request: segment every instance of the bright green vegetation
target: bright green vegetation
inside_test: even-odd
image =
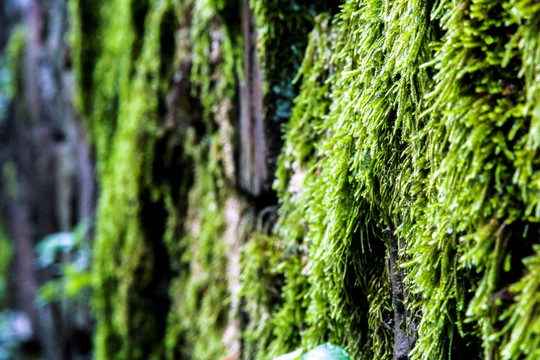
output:
[[[167,149],[168,140],[160,126],[164,111],[164,103],[175,62],[174,48],[178,11],[170,1],[153,2],[105,1],[98,5],[72,1],[72,10],[75,20],[73,36],[76,53],[74,62],[79,84],[79,107],[85,113],[97,151],[101,193],[99,198],[94,260],[95,307],[98,318],[95,355],[96,359],[122,359],[135,358],[158,359],[164,356],[163,340],[168,308],[160,302],[160,284],[153,281],[168,272],[168,253],[162,240],[166,233],[175,231],[175,223],[166,219],[177,211],[173,200],[190,177],[185,173],[163,178],[160,174],[182,163],[182,153],[173,147]],[[161,147],[170,151],[156,159],[156,149]],[[94,31],[109,35],[99,37]],[[176,251],[177,245],[170,249],[172,254]]]
[[[220,12],[227,10],[224,5],[210,1],[178,4],[171,2],[120,1],[102,1],[99,6],[72,1],[74,61],[78,82],[78,106],[85,116],[97,151],[100,189],[94,259],[95,307],[98,319],[95,359],[155,359],[170,358],[215,359],[225,354],[221,340],[228,316],[228,300],[224,245],[220,242],[225,226],[221,216],[227,191],[221,158],[223,143],[215,118],[222,111],[227,122],[230,109],[220,103],[233,99],[235,86],[233,72],[238,65],[232,44],[239,41],[238,33],[222,31]],[[176,104],[168,104],[167,95],[174,87],[173,77],[179,83]],[[223,54],[212,59],[208,56],[215,45]],[[199,93],[206,100],[197,105]],[[216,31],[222,32],[217,41]]]
[[[78,82],[78,107],[84,116],[97,152],[100,190],[93,276],[97,318],[96,359],[217,359],[230,354],[225,335],[235,318],[240,318],[245,359],[268,359],[300,348],[309,349],[327,341],[345,348],[353,359],[393,359],[395,326],[387,240],[396,236],[400,249],[398,263],[405,275],[406,302],[412,321],[402,327],[417,333],[412,359],[536,359],[540,354],[540,223],[540,6],[531,0],[499,1],[345,1],[339,9],[316,2],[250,0],[258,33],[258,50],[264,75],[265,117],[278,128],[287,120],[275,184],[279,205],[277,225],[269,230],[235,185],[234,141],[238,84],[242,79],[242,46],[240,4],[234,1],[169,1],[119,0],[88,3],[72,0],[74,61]],[[231,234],[243,245],[240,279],[232,279]],[[235,280],[240,281],[240,293],[233,291]]]
[[[276,185],[283,202],[278,230],[293,249],[307,247],[307,264],[298,263],[296,273],[305,268],[305,286],[298,286],[298,276],[286,282],[285,289],[295,293],[280,311],[290,308],[286,319],[299,310],[305,322],[299,330],[304,344],[312,345],[326,338],[345,346],[357,358],[391,358],[390,328],[384,326],[392,317],[388,311],[391,305],[384,245],[388,232],[397,235],[402,246],[401,259],[411,293],[406,304],[416,317],[418,340],[411,356],[418,359],[462,358],[476,353],[478,358],[533,359],[538,353],[538,294],[537,251],[532,251],[539,234],[539,147],[537,91],[538,55],[537,16],[539,9],[528,2],[416,2],[348,1],[332,25],[335,43],[330,60],[321,60],[320,54],[307,52],[302,72],[303,84],[287,133]],[[319,29],[314,30],[309,48],[322,51],[330,45]],[[277,321],[277,339],[282,334]],[[292,322],[302,324],[297,317]]]

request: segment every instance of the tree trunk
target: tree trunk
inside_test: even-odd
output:
[[[46,359],[272,359],[299,348],[305,351],[327,342],[344,348],[353,359],[536,359],[539,342],[538,292],[540,216],[539,186],[539,8],[527,0],[480,2],[423,1],[201,0],[69,0],[37,0],[22,2],[10,0],[0,10],[0,45],[13,78],[14,94],[0,86],[0,100],[11,98],[0,124],[1,204],[14,249],[11,306],[24,312],[30,319]],[[36,244],[52,233],[77,233],[87,218],[94,224],[76,247],[44,268],[37,267]],[[73,279],[86,279],[87,289],[70,298],[66,293],[37,309],[36,294]],[[23,21],[24,35],[5,20],[16,10]],[[90,350],[93,323],[87,304],[90,282],[96,325]],[[93,263],[72,274],[85,250]]]

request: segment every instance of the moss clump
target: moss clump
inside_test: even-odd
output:
[[[223,216],[225,193],[216,189],[215,147],[207,139],[206,144],[199,144],[194,153],[195,166],[194,187],[190,190],[189,210],[186,227],[188,233],[181,241],[184,251],[182,258],[181,273],[172,285],[173,306],[169,319],[169,327],[167,335],[168,358],[205,359],[216,359],[227,355],[222,339],[229,315],[230,297],[227,285],[227,259],[222,239],[226,224]]]
[[[101,172],[112,149],[112,144],[118,121],[122,116],[120,112],[121,102],[129,97],[131,84],[136,75],[136,66],[145,36],[144,31],[147,27],[146,19],[149,6],[146,0],[135,0],[101,1],[90,4],[77,0],[71,0],[70,9],[73,26],[71,33],[71,39],[73,46],[73,65],[77,83],[77,91],[75,95],[75,105],[85,117],[92,142],[95,146],[98,158],[98,168]]]
[[[190,39],[182,51],[193,61],[190,71],[191,95],[201,103],[202,115],[189,127],[183,147],[190,159],[194,171],[193,184],[189,191],[188,215],[184,224],[185,234],[179,241],[182,251],[179,274],[171,285],[172,306],[168,321],[166,340],[168,358],[173,359],[179,358],[209,360],[231,355],[225,332],[235,315],[232,304],[234,296],[230,290],[228,271],[229,261],[227,253],[226,232],[231,225],[227,215],[229,202],[237,199],[234,183],[235,165],[231,145],[233,141],[233,105],[237,87],[236,78],[241,59],[239,51],[242,47],[238,24],[239,13],[235,15],[232,9],[234,2],[206,1],[189,2],[184,9],[188,21],[183,25]]]
[[[168,308],[166,292],[155,279],[166,276],[169,264],[167,252],[162,241],[166,224],[165,203],[170,203],[176,190],[164,185],[159,177],[158,161],[155,154],[159,143],[158,126],[163,113],[161,99],[165,98],[169,78],[161,78],[161,70],[170,67],[173,59],[165,56],[163,46],[174,46],[174,43],[164,44],[162,40],[168,38],[168,24],[174,17],[174,7],[170,1],[155,3],[149,8],[145,23],[144,37],[141,41],[140,57],[134,62],[132,49],[135,33],[133,19],[117,15],[131,13],[130,2],[116,1],[102,7],[112,6],[118,13],[103,12],[98,25],[103,24],[111,45],[114,41],[119,48],[105,50],[95,65],[93,90],[85,89],[93,102],[92,112],[88,121],[95,134],[99,165],[101,193],[99,201],[95,246],[94,280],[96,291],[94,303],[98,319],[95,356],[99,359],[147,358],[152,359],[164,358],[164,350],[162,342]],[[123,46],[129,47],[127,53],[123,53]]]
[[[530,279],[520,261],[532,253],[533,238],[537,235],[538,153],[535,108],[531,101],[538,86],[532,84],[535,41],[530,35],[538,24],[515,9],[537,10],[528,3],[393,2],[347,1],[334,24],[335,46],[330,48],[331,60],[311,74],[303,68],[304,83],[295,106],[305,118],[299,122],[293,113],[279,165],[277,188],[282,199],[279,232],[289,241],[308,246],[306,292],[298,290],[292,301],[283,304],[306,315],[302,331],[294,331],[308,345],[337,336],[337,343],[345,346],[356,358],[390,357],[391,339],[390,286],[384,261],[366,266],[366,262],[387,257],[383,242],[388,232],[397,235],[402,250],[400,257],[411,293],[406,303],[414,315],[407,326],[419,330],[413,358],[431,359],[459,358],[479,345],[487,358],[521,351],[525,354],[534,353],[534,347],[520,350],[502,334],[515,334],[512,323],[507,321],[509,304],[497,300],[506,285]],[[324,38],[316,33],[311,40],[324,50]],[[327,78],[316,87],[309,79]],[[533,340],[534,331],[521,334]],[[473,288],[473,297],[465,293],[466,288]],[[317,96],[318,87],[327,96]],[[288,311],[287,319],[293,318],[294,311]],[[297,339],[287,342],[294,348]],[[350,342],[346,334],[355,334]],[[518,312],[517,304],[509,307]]]
[[[242,252],[242,288],[241,293],[245,302],[244,310],[250,318],[243,332],[244,349],[243,353],[244,358],[263,359],[274,357],[275,353],[280,354],[287,350],[282,347],[273,352],[269,347],[275,336],[275,324],[272,318],[277,310],[282,306],[281,288],[283,281],[283,273],[285,269],[281,266],[283,254],[280,239],[260,233],[255,233],[243,247]]]
[[[96,287],[95,306],[98,320],[96,336],[96,359],[165,358],[215,359],[227,354],[222,338],[229,318],[231,300],[226,275],[227,260],[222,237],[228,223],[220,216],[227,198],[235,196],[226,179],[231,172],[232,156],[223,150],[232,140],[229,117],[236,87],[234,72],[237,66],[236,44],[241,43],[237,29],[226,24],[228,6],[214,2],[148,2],[119,0],[100,4],[101,10],[93,17],[83,18],[87,11],[82,3],[72,2],[72,13],[75,18],[73,33],[75,64],[79,85],[79,105],[91,130],[97,151],[101,192],[99,200],[93,275]],[[99,55],[93,62],[85,58],[95,52]],[[93,26],[100,28],[101,32],[84,31]]]
[[[391,294],[385,257],[384,230],[397,228],[402,220],[395,200],[400,172],[399,164],[406,158],[406,140],[418,127],[415,116],[422,101],[420,92],[428,86],[427,73],[418,70],[421,63],[429,57],[430,28],[424,3],[410,14],[419,20],[412,24],[393,20],[408,7],[405,3],[396,3],[387,8],[383,2],[351,2],[346,2],[327,38],[315,35],[312,40],[326,58],[310,67],[297,104],[302,121],[296,122],[293,116],[280,162],[277,187],[285,201],[282,206],[282,234],[289,235],[303,223],[307,230],[304,241],[308,247],[309,269],[307,278],[309,289],[304,297],[307,320],[302,333],[303,343],[310,347],[325,340],[344,346],[357,358],[392,357],[391,328],[387,325],[391,319]],[[306,132],[319,138],[315,151],[307,147],[303,136]],[[327,90],[318,95],[317,75],[321,77]],[[299,180],[289,175],[293,169],[296,175],[304,173],[300,186],[293,184]],[[298,209],[294,217],[296,224],[290,222],[291,209]],[[393,48],[394,43],[411,44],[407,47]],[[302,189],[299,196],[294,193],[294,187]],[[300,307],[291,302],[289,306]]]
[[[457,334],[479,336],[486,358],[502,356],[508,340],[503,334],[513,329],[501,315],[508,305],[495,305],[499,291],[523,277],[522,259],[533,251],[531,247],[539,228],[534,225],[538,204],[534,199],[537,192],[531,184],[539,167],[533,158],[537,157],[538,148],[530,138],[536,122],[530,99],[531,85],[521,75],[531,69],[526,64],[535,60],[515,42],[535,42],[523,36],[533,24],[514,15],[515,11],[508,2],[472,3],[464,6],[453,3],[441,5],[441,22],[445,35],[433,62],[436,72],[433,91],[429,94],[430,106],[427,111],[439,110],[440,115],[427,125],[432,134],[430,149],[434,154],[428,184],[433,191],[426,202],[413,207],[419,217],[410,234],[415,233],[409,252],[412,259],[425,267],[409,266],[414,290],[430,301],[419,301],[423,316],[419,329],[419,340],[414,354],[420,358],[445,358],[450,351],[456,351]],[[467,287],[472,288],[473,298],[464,293]],[[463,321],[473,325],[465,328],[460,327]]]
[[[6,49],[5,58],[6,67],[10,78],[8,84],[7,95],[12,96],[15,94],[22,92],[23,88],[22,81],[23,83],[23,74],[22,61],[26,48],[26,31],[21,25],[12,30]]]
[[[7,43],[5,49],[5,53],[0,55],[0,127],[3,127],[2,132],[7,131],[6,123],[9,104],[12,100],[15,103],[16,110],[20,115],[20,119],[25,119],[25,115],[27,110],[22,101],[14,101],[18,96],[22,97],[25,91],[24,82],[24,63],[26,48],[26,30],[21,24],[12,29]],[[7,182],[5,186],[10,186]]]
[[[204,118],[213,130],[218,125],[214,116],[219,112],[219,103],[226,99],[234,99],[237,85],[236,81],[242,62],[242,40],[239,26],[240,22],[240,15],[238,1],[227,2],[211,0],[193,1],[192,19],[189,31],[193,55],[193,65],[191,71],[191,79],[194,85],[193,90],[202,103],[204,111]],[[233,11],[236,6],[236,13]]]

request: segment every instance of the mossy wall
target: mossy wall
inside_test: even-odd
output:
[[[310,348],[326,341],[345,347],[354,359],[536,359],[540,354],[540,250],[539,246],[540,216],[540,7],[532,1],[386,1],[304,2],[300,1],[132,0],[97,1],[71,0],[73,60],[78,81],[78,108],[85,117],[97,153],[100,190],[95,247],[96,359],[217,359],[221,358],[270,359],[299,347]],[[253,192],[238,179],[251,156],[243,156],[241,108],[255,100],[240,89],[259,73],[262,77],[262,116],[265,137],[272,139],[263,151],[274,191]],[[256,36],[256,60],[248,58],[250,36]]]

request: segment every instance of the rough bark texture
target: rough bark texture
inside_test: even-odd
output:
[[[410,312],[406,306],[406,297],[407,299],[406,286],[404,279],[403,271],[399,266],[400,259],[399,252],[400,250],[397,238],[392,233],[388,237],[388,246],[390,265],[390,276],[392,288],[392,294],[394,313],[394,360],[407,360],[414,345],[414,325],[411,318]]]
[[[263,108],[263,76],[257,54],[257,35],[253,17],[248,0],[243,0],[242,5],[242,36],[244,40],[243,55],[243,73],[244,81],[240,89],[240,120],[239,127],[240,131],[239,148],[240,157],[238,169],[241,186],[254,197],[271,191],[271,178],[268,170],[268,139],[265,135],[265,126]]]

